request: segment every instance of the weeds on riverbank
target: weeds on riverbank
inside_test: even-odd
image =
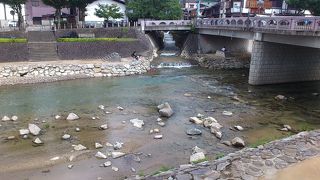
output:
[[[159,170],[152,174],[153,176],[159,174],[163,172],[165,172],[171,169],[174,169],[172,167],[162,166],[161,167]]]
[[[275,140],[285,138],[290,136],[294,134],[295,133],[289,132],[287,133],[289,134],[282,135],[278,135],[266,137],[259,139],[252,143],[248,145],[251,148],[256,148],[261,145],[263,145]]]

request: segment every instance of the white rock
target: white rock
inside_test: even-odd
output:
[[[41,130],[37,125],[33,124],[29,124],[28,127],[29,130],[31,134],[35,135],[35,136],[39,135]]]
[[[154,133],[159,133],[160,131],[160,130],[156,128],[157,129],[153,129]]]
[[[67,120],[75,120],[79,119],[79,116],[78,115],[74,113],[70,113],[66,119]]]
[[[106,111],[105,113],[107,114],[111,114],[113,112]]]
[[[75,128],[76,133],[77,132],[80,132],[80,128]]]
[[[214,128],[211,128],[211,133],[215,135],[218,139],[221,139],[222,137],[222,132]]]
[[[234,114],[232,112],[228,111],[223,111],[222,114],[226,116],[232,116]]]
[[[14,121],[18,120],[18,117],[17,116],[13,116],[12,115],[11,120]]]
[[[118,150],[122,148],[123,143],[117,142],[113,145],[113,146],[115,150]]]
[[[154,139],[162,139],[163,137],[163,135],[156,135],[155,134]]]
[[[286,128],[281,128],[280,131],[290,131]]]
[[[144,121],[143,120],[135,119],[131,119],[130,121],[133,125],[134,126],[138,128],[142,128],[143,124],[144,126]]]
[[[118,106],[117,109],[121,111],[125,109],[124,108],[120,106]]]
[[[19,133],[21,136],[26,135],[27,135],[31,132],[27,129],[21,129],[20,128]]]
[[[191,163],[203,160],[205,159],[205,156],[203,152],[199,152],[199,153],[192,154],[190,157],[190,163]]]
[[[102,159],[106,159],[108,157],[106,155],[99,151],[95,154],[95,157]]]
[[[71,135],[67,134],[64,134],[62,137],[63,140],[67,140],[71,138]]]
[[[284,128],[287,128],[288,131],[291,131],[292,129],[290,125],[283,125]]]
[[[54,161],[61,159],[59,158],[61,157],[57,156],[52,158],[49,160]]]
[[[116,167],[114,166],[113,166],[112,165],[112,170],[116,172],[120,170]]]
[[[215,118],[211,117],[208,117],[204,119],[203,123],[204,127],[206,127],[210,128],[212,124],[213,123],[217,123],[217,120]]]
[[[88,149],[84,146],[80,144],[74,146],[74,150],[79,151],[85,150]]]
[[[102,110],[106,109],[105,108],[105,106],[103,105],[99,105],[98,108]]]
[[[222,128],[223,126],[221,124],[213,122],[214,123],[212,123],[208,126],[211,128],[218,129],[218,130]]]
[[[211,96],[209,96],[206,98],[211,99]]]
[[[111,154],[112,158],[115,158],[113,159],[121,157],[125,155],[125,153],[121,152],[112,152]]]
[[[103,148],[103,145],[101,144],[96,142],[95,145],[95,147],[96,149]]]
[[[72,169],[74,165],[72,164],[71,164],[67,166],[69,168],[67,169]]]
[[[244,140],[238,137],[234,137],[236,138],[232,139],[231,144],[236,147],[244,147],[245,145],[245,144]]]
[[[233,127],[235,128],[235,129],[239,131],[243,131],[245,129],[241,126],[237,125]]]
[[[36,144],[43,144],[43,142],[38,138],[36,138],[33,142]]]
[[[106,130],[108,127],[108,125],[106,124],[104,124],[100,126],[99,129],[102,130]]]
[[[2,121],[10,121],[11,120],[8,116],[4,116],[2,119]]]
[[[163,127],[165,126],[165,122],[158,122],[157,124],[161,126],[162,127]]]
[[[136,169],[132,167],[131,166],[131,170],[132,172],[136,172]]]
[[[189,121],[194,123],[197,124],[201,124],[204,122],[197,117],[191,117],[190,116]]]
[[[55,119],[57,120],[61,118],[61,116],[59,115],[55,115]]]
[[[96,118],[97,117],[92,117],[92,120],[95,120]]]
[[[161,118],[157,118],[157,122],[161,122],[163,120]]]
[[[15,139],[15,136],[11,136],[7,137],[7,140],[11,140]]]
[[[206,154],[205,150],[202,149],[197,146],[196,146],[192,148],[192,154],[198,153],[202,152],[202,153]]]
[[[204,118],[204,115],[199,113],[197,114],[197,118],[201,118],[200,119]]]
[[[113,145],[111,143],[107,142],[106,141],[106,146],[109,147],[113,147]]]
[[[108,167],[112,165],[111,161],[108,161],[104,163],[103,164],[104,167]]]
[[[278,100],[283,100],[288,99],[284,96],[282,95],[278,95],[274,98]]]

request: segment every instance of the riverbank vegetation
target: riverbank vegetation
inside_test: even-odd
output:
[[[59,42],[102,42],[100,41],[105,42],[130,42],[137,41],[137,39],[131,38],[60,38],[56,40]]]
[[[27,39],[25,38],[0,38],[0,43],[26,43],[27,41]]]

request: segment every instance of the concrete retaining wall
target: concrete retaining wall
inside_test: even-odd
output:
[[[203,35],[199,35],[199,45],[202,53],[213,53],[217,50],[220,50],[224,47],[226,47],[227,51],[236,52],[251,52],[249,40],[244,39],[234,38],[219,36]]]
[[[113,38],[122,37],[133,38],[137,38],[137,29],[133,28],[129,28],[123,27],[125,28],[103,28],[85,29],[75,29],[57,30],[56,32],[56,36],[57,38],[68,35],[71,32],[75,32],[79,34],[79,33],[86,34],[94,34],[96,38]]]
[[[26,61],[29,59],[27,43],[0,43],[0,62],[4,62],[21,61]]]
[[[271,84],[304,81],[320,80],[320,49],[297,46],[257,41],[255,41],[253,45],[253,49],[250,68],[249,83],[253,85]]]

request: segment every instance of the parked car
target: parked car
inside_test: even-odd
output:
[[[17,27],[17,21],[9,21],[8,24],[9,27]]]

